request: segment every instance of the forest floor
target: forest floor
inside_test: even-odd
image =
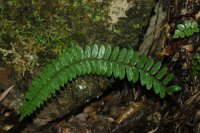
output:
[[[153,56],[157,59],[162,59],[162,64],[169,66],[170,71],[174,72],[175,78],[173,82],[177,83],[181,86],[182,90],[174,94],[163,99],[156,95],[151,91],[147,91],[139,82],[133,85],[125,79],[121,81],[115,81],[114,85],[104,92],[102,96],[87,103],[75,114],[54,121],[38,129],[31,124],[21,123],[18,121],[19,117],[14,110],[12,110],[0,104],[0,133],[12,132],[15,133],[21,132],[26,133],[32,132],[51,133],[88,133],[92,132],[107,133],[124,133],[128,132],[133,133],[193,133],[200,133],[200,87],[199,68],[195,69],[195,64],[199,65],[200,56],[197,57],[193,56],[199,54],[200,50],[200,32],[188,37],[173,40],[167,35],[171,34],[172,29],[176,29],[176,25],[188,19],[188,16],[182,16],[182,18],[175,18],[173,20],[167,20],[165,15],[164,20],[161,12],[161,18],[155,15],[155,19],[153,21],[153,28],[147,32],[143,42],[140,47],[140,52]],[[9,88],[0,94],[0,102],[4,100],[12,90],[14,86],[16,74],[11,65],[0,64],[0,85]],[[198,25],[200,22],[200,11],[199,11],[189,15],[190,20],[197,21]],[[21,103],[21,101],[15,101],[12,106],[14,106]],[[20,93],[15,95],[20,97]],[[195,19],[191,18],[196,15]],[[169,12],[166,14],[169,16]]]

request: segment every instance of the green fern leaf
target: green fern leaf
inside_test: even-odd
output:
[[[156,77],[157,79],[161,79],[167,72],[168,68],[167,67],[163,67],[157,74]]]
[[[162,83],[165,85],[167,85],[174,77],[173,73],[168,74],[163,80]]]
[[[60,70],[62,66],[60,62],[54,59],[52,62],[57,71],[59,71]]]
[[[74,62],[77,61],[77,54],[75,46],[71,46],[73,47],[68,50],[68,51],[70,55],[69,59],[70,58],[72,58],[73,63]]]
[[[109,78],[112,74],[113,72],[113,63],[107,61],[106,64],[107,62],[107,73],[106,73]]]
[[[101,61],[96,61],[97,68],[96,73],[98,75],[100,75],[101,71],[101,67],[102,69],[100,62]]]
[[[110,58],[112,51],[112,47],[110,45],[106,45],[105,49],[105,53],[103,58],[104,60],[108,60]]]
[[[124,60],[124,63],[127,64],[129,63],[133,56],[134,51],[131,49],[129,50],[128,50],[127,54]]]
[[[66,51],[66,52],[60,55],[64,57],[66,61],[64,65],[68,65],[72,63],[73,61],[73,56],[69,55],[71,54]]]
[[[159,70],[161,66],[161,62],[160,61],[156,63],[150,71],[151,76],[152,75],[156,74]]]
[[[96,66],[94,60],[90,60],[89,62],[91,67],[91,73],[94,74],[95,74],[96,70]]]
[[[77,46],[75,46],[77,54],[77,60],[82,60],[84,57],[84,52],[82,48]]]
[[[138,57],[138,52],[134,52],[133,55],[133,56],[130,62],[130,65],[134,65],[133,66],[137,63]]]
[[[60,55],[59,57],[58,55],[58,59],[59,61],[62,65],[62,66],[66,64],[66,60],[65,57]],[[49,72],[48,70],[47,72]]]
[[[145,54],[143,54],[140,59],[138,63],[137,64],[138,69],[139,68],[143,68],[145,63],[146,63],[147,57]]]
[[[119,54],[119,47],[115,47],[111,55],[110,60],[111,61],[115,61],[117,58]]]
[[[139,73],[138,69],[137,69],[134,67],[132,67],[133,76],[132,74],[133,77],[132,80],[133,83],[136,83],[138,81],[139,77]]]
[[[105,75],[107,71],[107,66],[106,62],[101,60],[100,62],[101,66],[100,64],[101,70],[100,74],[103,75]]]
[[[94,61],[95,71],[94,69],[94,74],[97,73],[99,73],[99,65],[98,60],[94,60],[93,63]]]
[[[181,90],[181,87],[174,85],[171,86],[167,88],[166,89],[166,93],[168,93],[170,95],[174,94],[173,93]]]
[[[164,98],[166,94],[166,90],[164,89],[160,89],[160,90],[159,94],[161,98]],[[164,88],[164,87],[163,86],[163,88]]]
[[[78,72],[76,71],[76,67],[74,66],[70,66],[69,68],[69,72],[71,75],[70,80],[71,78],[71,80],[75,78]]]
[[[119,65],[117,63],[113,63],[113,72],[114,78],[118,78],[119,74]]]
[[[119,78],[120,80],[124,79],[125,75],[125,66],[124,65],[120,63],[119,66]]]
[[[127,65],[126,66],[126,73],[128,81],[132,81],[133,77],[133,72],[131,67]]]
[[[153,85],[155,93],[158,94],[160,91],[162,86],[160,82],[157,82],[159,81],[154,79]]]
[[[85,75],[86,73],[86,67],[83,62],[80,62],[80,67],[82,68],[82,72],[81,75]]]
[[[63,87],[64,87],[65,82],[66,84],[66,78],[65,80],[64,76],[62,72],[58,77],[58,81],[60,86]]]
[[[144,67],[145,72],[146,71],[149,71],[152,66],[153,66],[154,62],[155,61],[151,58],[147,59],[147,61]]]
[[[70,48],[66,50],[48,65],[44,68],[39,76],[33,81],[26,94],[21,111],[20,121],[32,113],[38,108],[46,101],[50,98],[62,87],[66,84],[74,79],[78,76],[81,76],[87,74],[93,74],[111,76],[113,75],[115,78],[119,78],[121,80],[127,77],[128,81],[135,83],[140,79],[141,85],[145,86],[149,90],[153,87],[156,94],[159,94],[162,99],[166,94],[171,94],[175,92],[180,90],[181,88],[177,86],[173,86],[167,87],[167,85],[173,78],[173,73],[166,75],[167,71],[167,67],[163,67],[160,71],[161,66],[161,62],[154,63],[153,58],[147,59],[147,55],[143,55],[140,57],[138,57],[138,53],[130,49],[128,50],[124,48],[120,51],[118,47],[113,48],[109,45],[103,46],[105,45],[99,46],[95,44],[91,47],[87,45],[83,50],[81,47],[74,45]]]
[[[127,54],[127,50],[128,49],[124,48],[120,51],[118,58],[117,57],[117,62],[121,62],[125,60],[124,59]]]
[[[84,55],[86,59],[89,59],[91,56],[91,49],[87,44],[84,51],[85,55]]]
[[[150,90],[151,89],[153,84],[153,80],[149,74],[150,73],[146,73],[146,86],[147,90]]]
[[[92,58],[96,58],[96,57],[98,53],[98,48],[97,44],[95,44],[92,49],[92,53],[91,54]]]
[[[88,60],[84,61],[86,62],[83,62],[84,67],[85,65],[86,72],[84,73],[89,74],[91,73],[91,68],[90,64]]]
[[[139,69],[140,77],[141,84],[143,87],[146,83],[147,78],[146,77],[146,73],[144,71],[140,70]]]
[[[98,54],[97,59],[102,59],[105,53],[105,47],[106,46],[102,45],[99,50]]]
[[[80,64],[76,64],[74,67],[75,69],[76,75],[79,76],[82,74],[82,67],[81,69]],[[96,71],[95,70],[95,72],[96,72]]]

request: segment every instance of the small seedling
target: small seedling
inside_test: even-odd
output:
[[[174,34],[173,36],[174,40],[176,38],[182,38],[191,36],[195,33],[198,33],[199,32],[198,23],[196,21],[192,21],[192,23],[190,20],[186,20],[185,19],[184,24],[179,24],[177,25],[177,29],[176,29]]]

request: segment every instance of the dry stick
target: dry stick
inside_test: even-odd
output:
[[[159,0],[159,5],[158,6],[156,18],[154,26],[155,26],[155,31],[156,31],[156,26],[158,22],[159,9],[161,5],[161,0]],[[147,55],[148,57],[152,49],[155,39],[156,32],[155,32],[153,34],[153,40],[151,44],[147,53]]]
[[[11,90],[15,85],[12,85],[12,86],[6,89],[0,96],[0,102],[2,102]]]

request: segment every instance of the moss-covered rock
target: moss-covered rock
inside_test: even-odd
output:
[[[13,0],[9,1],[0,1],[0,8],[1,12],[0,14],[1,22],[0,26],[2,30],[0,32],[0,52],[3,57],[4,63],[11,64],[16,68],[18,72],[22,74],[26,72],[32,72],[34,78],[39,67],[39,70],[53,58],[61,52],[63,48],[70,46],[72,42],[83,46],[86,44],[95,44],[93,43],[101,44],[109,43],[112,45],[117,45],[121,47],[134,47],[137,49],[146,28],[147,28],[153,6],[154,8],[155,0],[149,0],[94,0],[90,1],[86,0],[57,0],[53,1],[43,0],[32,1],[20,0]],[[96,97],[99,93],[102,93],[104,89],[96,90],[100,88],[105,88],[111,84],[110,80],[100,77],[91,78],[91,77],[78,78],[78,79],[58,96],[48,102],[48,104],[34,121],[38,125],[43,125],[56,118],[69,113],[75,108],[79,107],[89,99],[94,96]],[[82,83],[85,83],[87,91],[86,89],[76,89],[81,87]],[[12,51],[5,55],[1,50]],[[18,67],[20,61],[24,62],[23,67]]]

